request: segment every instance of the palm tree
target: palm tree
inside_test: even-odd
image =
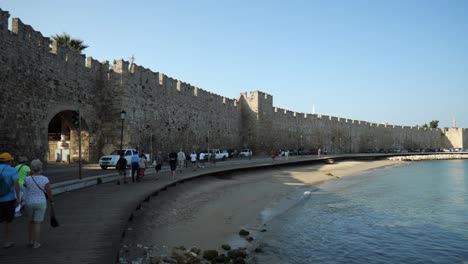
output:
[[[57,34],[53,36],[52,37],[53,40],[57,41],[58,44],[65,46],[67,46],[80,52],[89,47],[88,45],[85,45],[81,39],[76,39],[71,37],[70,34],[68,34],[64,32],[65,33],[60,34]]]

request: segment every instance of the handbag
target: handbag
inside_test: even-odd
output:
[[[50,223],[51,227],[58,227],[59,225],[58,221],[55,215],[55,212],[54,207],[51,202],[50,205],[50,209],[49,213],[50,217]],[[41,188],[35,180],[33,176],[31,176],[31,177],[36,185],[44,194],[46,198],[46,200],[49,200],[49,197],[48,197],[46,192]]]
[[[50,211],[50,223],[51,227],[55,227],[54,228],[59,226],[58,220],[56,219],[54,207],[51,204]]]

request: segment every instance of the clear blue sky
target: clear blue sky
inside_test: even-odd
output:
[[[242,91],[261,90],[274,96],[274,106],[298,112],[311,113],[313,103],[317,113],[353,119],[401,125],[421,125],[437,119],[441,127],[451,127],[452,118],[456,118],[458,127],[468,127],[468,1],[462,0],[387,0],[352,1],[348,0],[307,1],[243,0],[102,1],[0,0],[0,7],[47,36],[63,32],[84,40],[90,46],[84,53],[99,60],[129,59],[134,53],[135,63],[212,92],[235,99]]]

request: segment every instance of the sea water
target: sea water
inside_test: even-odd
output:
[[[309,190],[295,205],[266,223],[266,231],[258,242],[263,252],[254,255],[254,262],[259,263],[468,263],[468,160],[452,160],[450,161],[427,161],[369,171],[356,175],[325,183]]]

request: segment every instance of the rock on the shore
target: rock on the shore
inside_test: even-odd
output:
[[[174,263],[187,264],[198,264],[202,263],[202,259],[198,257],[198,255],[190,250],[186,251],[184,247],[177,247],[172,249],[171,256],[176,262]]]
[[[212,260],[213,260],[218,256],[218,252],[215,250],[207,250],[203,252],[203,258],[204,258],[211,261]]]
[[[245,264],[246,263],[244,259],[239,257],[240,258],[236,258],[233,262],[233,264]]]
[[[239,249],[235,249],[228,251],[228,254],[229,258],[234,259],[234,260],[240,258],[246,258],[247,256],[247,254],[245,250],[243,249],[237,248]]]
[[[230,263],[230,258],[223,254],[222,254],[218,256],[214,259],[216,263]]]
[[[153,264],[160,264],[161,262],[161,257],[159,256],[154,256],[150,258],[150,263]]]
[[[196,255],[200,255],[201,251],[201,249],[195,247],[191,247],[189,251],[195,253]]]
[[[239,235],[242,236],[247,236],[251,233],[250,232],[244,229],[242,229],[239,231]]]
[[[230,251],[231,247],[229,244],[223,244],[222,247],[223,249],[228,251],[229,249]]]
[[[143,260],[142,258],[138,258],[137,260],[134,260],[130,263],[133,264],[142,264]]]

